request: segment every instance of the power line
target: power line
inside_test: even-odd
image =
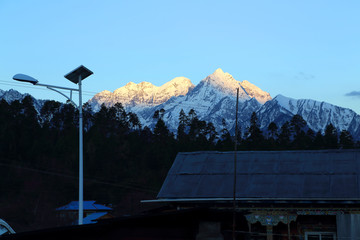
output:
[[[117,187],[123,188],[140,191],[145,191],[151,193],[157,193],[159,192],[152,189],[145,188],[135,183],[131,183],[123,184],[115,183],[100,179],[92,178],[85,178],[86,181],[89,182],[107,185]],[[5,166],[34,172],[49,175],[66,178],[74,179],[78,179],[78,176],[70,175],[62,173],[54,172],[46,170],[36,169],[34,168],[21,166],[13,164],[5,163],[0,163],[0,166]]]
[[[48,89],[44,87],[45,88],[33,87],[35,86],[30,86],[27,84],[23,84],[16,82],[14,82],[14,83],[10,81],[0,80],[0,84],[2,85],[11,86],[21,87],[29,89],[34,89],[46,91],[52,91]],[[99,92],[89,91],[83,91],[83,95],[90,96],[92,96],[98,93]],[[62,91],[60,92],[65,93],[67,93],[68,92]],[[77,94],[76,91],[75,94]]]

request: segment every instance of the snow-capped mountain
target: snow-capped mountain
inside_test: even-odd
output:
[[[138,84],[130,83],[112,93],[108,92],[103,92],[96,95],[90,102],[96,109],[103,103],[107,106],[111,106],[117,102],[121,102],[127,109],[136,113],[144,126],[154,127],[156,120],[152,117],[156,110],[164,109],[165,113],[163,118],[170,130],[176,132],[179,114],[182,108],[186,114],[192,109],[196,110],[197,117],[202,120],[212,122],[218,130],[220,130],[223,117],[226,120],[228,129],[234,129],[235,121],[236,89],[239,88],[239,108],[238,112],[239,120],[239,124],[243,131],[249,126],[249,120],[252,112],[256,112],[262,129],[266,129],[270,122],[274,121],[279,126],[291,119],[293,115],[300,114],[308,123],[309,127],[316,131],[324,131],[327,124],[332,123],[339,131],[343,130],[347,130],[355,136],[360,136],[360,116],[350,109],[343,108],[326,103],[307,99],[302,99],[298,100],[279,95],[272,99],[269,93],[262,90],[253,84],[245,80],[241,82],[234,79],[229,73],[225,73],[219,68],[213,73],[202,80],[195,88],[187,78],[181,78],[185,83],[185,90],[181,91],[177,95],[172,91],[166,91],[165,98],[159,93],[158,88],[149,83],[144,83]],[[175,79],[159,88],[165,88]],[[102,94],[106,96],[101,98]],[[149,87],[144,88],[145,85]]]
[[[16,100],[21,101],[27,96],[30,96],[33,100],[34,106],[38,113],[40,110],[44,102],[44,100],[38,100],[33,97],[29,94],[25,93],[26,94],[23,94],[13,89],[6,91],[0,89],[0,100],[4,100],[8,103],[10,103]]]
[[[329,122],[340,131],[348,130],[356,139],[360,139],[360,116],[350,109],[340,107],[324,102],[307,99],[295,99],[279,95],[272,99],[269,93],[262,90],[258,87],[245,80],[241,82],[236,80],[228,73],[224,73],[220,68],[213,73],[206,77],[195,86],[186,77],[178,77],[159,87],[147,82],[143,82],[139,84],[129,83],[113,92],[105,91],[96,94],[89,102],[96,112],[103,103],[108,107],[120,102],[128,112],[131,111],[137,114],[143,126],[155,127],[157,119],[153,118],[154,112],[161,109],[165,110],[163,118],[169,129],[175,133],[177,129],[179,114],[182,109],[187,114],[191,109],[195,110],[198,118],[214,124],[218,132],[222,127],[222,119],[225,119],[228,129],[234,132],[235,119],[236,91],[239,87],[239,107],[238,111],[239,123],[243,133],[248,126],[251,114],[256,111],[261,129],[266,130],[270,122],[274,122],[280,127],[285,121],[289,121],[295,114],[301,115],[313,131],[324,131]],[[21,100],[29,94],[22,94],[14,90],[4,91],[0,89],[0,100],[4,99],[9,103],[15,100]],[[35,108],[39,111],[44,101],[34,99]]]
[[[199,119],[208,121],[213,123],[216,127],[220,128],[222,123],[223,118],[229,123],[229,127],[232,128],[235,117],[236,89],[239,88],[239,99],[240,105],[239,109],[243,109],[240,113],[240,118],[246,121],[253,111],[257,111],[262,104],[263,103],[271,99],[270,95],[254,85],[246,81],[241,82],[234,79],[229,73],[224,73],[219,67],[215,72],[204,79],[191,91],[189,91],[187,95],[174,98],[172,98],[168,101],[153,108],[142,110],[136,112],[144,125],[153,127],[157,120],[152,118],[154,111],[162,109],[165,109],[164,119],[171,131],[176,131],[178,124],[178,120],[179,114],[182,108],[186,114],[192,109],[194,109]]]
[[[266,128],[272,120],[280,126],[286,121],[290,120],[293,115],[297,114],[301,115],[311,129],[315,131],[324,131],[327,125],[331,123],[340,131],[343,130],[347,130],[355,136],[359,136],[360,132],[360,115],[356,114],[353,110],[337,106],[324,102],[307,99],[295,99],[283,96],[284,95],[278,95],[271,101],[267,102],[257,111],[261,128]]]
[[[0,100],[3,99],[7,102],[10,103],[16,100],[20,100],[20,101],[24,98],[30,94],[22,94],[19,92],[13,89],[11,89],[7,91],[1,90],[0,91]]]
[[[112,92],[106,90],[99,93],[94,96],[89,102],[94,110],[99,110],[102,104],[108,107],[112,106],[116,103],[122,103],[125,109],[129,110],[135,107],[138,108],[143,108],[152,107],[163,103],[170,99],[171,97],[175,97],[187,94],[194,86],[188,78],[182,77],[177,77],[170,81],[159,87],[155,86],[148,82],[142,82],[138,84],[131,82],[120,88]]]

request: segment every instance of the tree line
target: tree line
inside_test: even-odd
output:
[[[179,115],[179,122],[176,134],[171,132],[166,125],[163,109],[156,111],[153,116],[156,123],[154,129],[142,126],[136,114],[127,111],[118,103],[111,107],[102,106],[98,112],[93,113],[91,107],[87,104],[83,105],[84,128],[84,200],[96,200],[101,203],[112,203],[115,210],[114,215],[130,214],[140,210],[139,200],[155,198],[177,153],[183,151],[201,151],[205,150],[234,151],[235,138],[227,128],[226,119],[223,119],[219,133],[213,124],[199,119],[192,108],[187,114],[182,110]],[[0,196],[0,216],[19,230],[30,230],[57,225],[54,209],[78,198],[78,110],[70,104],[64,104],[54,101],[46,101],[38,112],[34,107],[32,97],[28,96],[21,101],[15,101],[8,103],[4,100],[0,100],[0,188],[2,192]],[[242,134],[239,130],[237,142],[239,150],[274,150],[352,148],[359,147],[359,142],[355,143],[350,133],[344,130],[339,133],[330,123],[324,133],[312,131],[300,115],[294,115],[292,119],[281,126],[271,122],[266,130],[261,130],[255,112],[250,119],[250,125]]]

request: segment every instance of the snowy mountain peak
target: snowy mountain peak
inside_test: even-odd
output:
[[[137,85],[137,84],[133,82],[129,82],[124,86],[130,86],[128,87],[132,86]]]
[[[216,75],[221,76],[225,75],[224,71],[220,68],[219,68],[217,69],[216,69],[214,73],[211,75]]]
[[[206,86],[211,87],[209,86],[213,87],[218,90],[227,95],[234,96],[236,95],[236,90],[237,88],[241,88],[241,86],[240,82],[236,81],[229,73],[224,73],[222,69],[218,68],[215,72],[208,76],[200,82],[200,84]],[[248,95],[242,90],[240,95],[244,95],[242,97],[249,98],[245,96]]]
[[[177,77],[168,82],[163,85],[170,84],[180,85],[184,84],[189,85],[187,84],[194,85],[191,82],[191,80],[185,77]]]
[[[241,101],[247,100],[251,98],[255,98],[259,103],[263,104],[268,101],[272,99],[269,93],[262,90],[258,87],[251,83],[246,80],[242,82],[235,80],[231,74],[225,72],[219,67],[214,73],[202,80],[203,85],[208,85],[212,86],[227,95],[236,96],[236,89],[239,88],[239,97]]]
[[[28,94],[22,94],[19,92],[13,89],[11,89],[7,91],[0,90],[0,100],[3,99],[7,102],[9,103],[16,100],[21,100],[26,96],[30,95]]]
[[[89,102],[94,109],[95,110],[99,110],[101,105],[104,104],[109,107],[119,102],[122,103],[125,108],[138,107],[150,107],[164,103],[172,97],[174,97],[182,95],[186,95],[194,86],[188,78],[182,77],[177,77],[170,81],[159,87],[156,86],[151,83],[147,82],[142,82],[138,84],[131,82],[128,83],[124,86],[115,90],[113,93],[108,91],[103,91],[95,95]]]
[[[220,68],[219,68],[215,70],[215,72],[210,75],[206,78],[203,80],[207,81],[211,81],[215,82],[219,84],[225,85],[238,84],[236,80],[228,73],[222,72],[224,71]]]

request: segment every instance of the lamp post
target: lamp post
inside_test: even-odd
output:
[[[79,113],[79,206],[78,213],[79,211],[78,220],[79,225],[83,224],[83,125],[82,102],[82,80],[83,80],[94,73],[82,65],[77,68],[64,76],[65,78],[78,85],[78,89],[44,84],[39,83],[37,80],[27,75],[21,74],[17,74],[12,78],[15,80],[24,82],[28,82],[34,85],[47,87],[47,88],[56,92],[62,95],[66,98],[73,104],[78,107]],[[77,105],[73,102],[71,98],[73,90],[79,92],[79,104]],[[70,98],[61,92],[56,89],[70,90]]]

